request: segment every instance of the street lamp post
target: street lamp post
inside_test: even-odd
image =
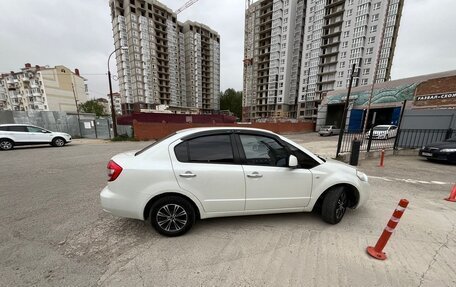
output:
[[[113,132],[114,138],[118,136],[117,131],[116,115],[115,110],[113,98],[112,87],[111,76],[110,67],[109,65],[111,56],[117,51],[121,49],[123,50],[127,50],[129,48],[127,47],[121,47],[117,48],[109,55],[108,60],[108,71],[109,89],[110,93],[111,109],[111,113],[113,128]]]

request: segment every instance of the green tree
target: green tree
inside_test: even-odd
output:
[[[95,116],[101,116],[105,115],[104,110],[104,106],[97,101],[95,100],[90,100],[86,102],[79,105],[79,108],[81,112],[89,113],[93,113],[97,115]]]
[[[234,115],[241,119],[242,115],[242,92],[230,88],[226,90],[224,91],[226,92],[221,93],[220,102],[220,109],[223,110],[228,110],[234,113]]]

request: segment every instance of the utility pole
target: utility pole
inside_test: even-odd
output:
[[[75,89],[73,81],[73,77],[70,73],[70,75],[72,78],[72,83],[71,83],[76,107],[78,121],[79,133],[80,131],[80,136],[82,139],[82,131],[80,123],[80,112],[79,110],[77,97],[75,91]]]
[[[338,141],[337,149],[336,153],[336,157],[340,154],[341,145],[345,129],[347,112],[348,109],[349,99],[351,93],[353,80],[355,76],[354,73],[355,75],[356,64],[353,64],[352,67],[348,91],[345,102],[342,118],[339,136]]]
[[[374,86],[376,82],[377,78],[379,62],[380,62],[380,58],[383,45],[384,36],[388,14],[390,4],[390,0],[387,0],[387,4],[386,9],[385,16],[382,28],[382,31],[379,44],[379,50],[378,50],[376,62],[374,70],[373,81],[371,86],[370,93],[368,101],[368,106],[366,112],[366,116],[364,122],[362,133],[363,134],[365,134],[366,128],[367,128],[368,118],[372,100],[374,90]]]

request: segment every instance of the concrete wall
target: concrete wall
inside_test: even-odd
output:
[[[231,123],[233,124],[225,123],[201,124],[179,123],[143,123],[135,120],[133,123],[134,135],[136,139],[141,140],[159,139],[179,130],[190,128],[203,127],[246,127],[263,129],[272,131],[276,133],[296,133],[309,132],[313,131],[313,123],[306,122],[304,123],[263,123],[241,124]]]

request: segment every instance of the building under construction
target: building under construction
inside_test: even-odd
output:
[[[246,1],[244,60],[244,79],[243,120],[250,121],[283,118],[291,118],[315,120],[321,101],[329,91],[346,88],[350,82],[351,66],[356,64],[358,75],[353,81],[353,86],[364,86],[389,80],[391,68],[404,0],[264,0],[253,1]]]
[[[116,57],[123,114],[129,114],[135,111],[152,111],[159,105],[191,109],[198,108],[201,113],[211,113],[215,110],[219,110],[220,74],[220,35],[205,24],[189,21],[182,23],[177,20],[177,13],[190,6],[195,0],[190,1],[182,8],[175,12],[156,0],[110,0],[114,45],[117,50]]]

